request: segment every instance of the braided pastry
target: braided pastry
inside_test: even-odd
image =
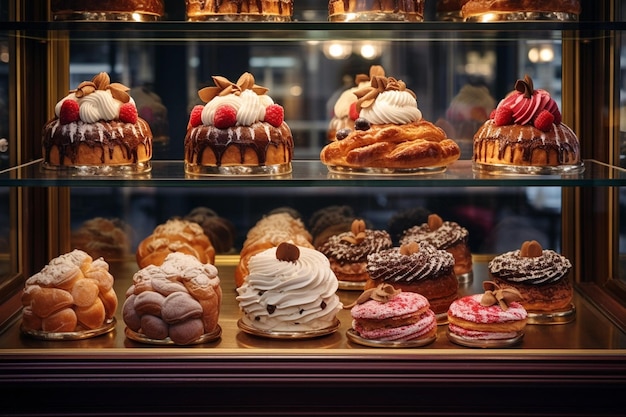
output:
[[[368,130],[355,130],[343,139],[332,142],[323,148],[320,155],[321,160],[325,165],[359,168],[369,167],[378,168],[392,168],[399,169],[446,166],[457,160],[460,156],[460,148],[454,141],[448,138],[443,130],[428,121],[421,120],[416,122],[402,125],[392,124],[372,125]]]

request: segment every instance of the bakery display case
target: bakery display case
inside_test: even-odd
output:
[[[424,22],[329,22],[326,6],[312,1],[296,2],[291,22],[186,21],[184,2],[167,1],[162,21],[53,21],[46,2],[0,2],[0,340],[0,386],[8,415],[199,415],[211,412],[227,415],[306,414],[341,415],[621,415],[626,406],[622,392],[626,385],[626,304],[624,232],[624,86],[626,66],[626,9],[608,0],[585,4],[579,20],[527,22],[437,22],[434,2],[426,1]],[[297,211],[306,225],[315,212],[334,205],[347,206],[374,228],[391,230],[395,215],[419,207],[460,223],[469,230],[473,265],[471,276],[459,284],[459,295],[482,293],[489,260],[531,238],[571,259],[575,292],[571,314],[526,326],[523,337],[508,346],[477,348],[461,346],[448,339],[446,324],[438,326],[436,340],[424,345],[361,344],[348,334],[352,324],[349,310],[340,310],[335,328],[303,338],[265,337],[241,328],[234,276],[245,235],[261,217],[277,209]],[[444,123],[454,99],[466,84],[491,96],[471,99],[487,113],[509,92],[514,81],[528,72],[556,98],[565,121],[579,136],[584,171],[544,175],[496,175],[473,170],[471,132],[478,128],[475,119],[456,130],[462,157],[443,172],[425,175],[345,174],[330,172],[318,157],[324,143],[332,104],[357,72],[366,72],[371,64],[379,64],[414,90],[425,119]],[[186,216],[197,207],[206,207],[233,223],[232,244],[220,249],[215,259],[223,293],[218,333],[187,347],[138,338],[125,327],[121,307],[138,266],[134,253],[142,240],[167,219]],[[217,73],[235,80],[244,70],[253,73],[258,84],[270,87],[274,100],[282,104],[296,144],[291,174],[272,176],[195,176],[184,173],[183,137],[198,91]],[[81,82],[104,70],[129,87],[154,132],[154,154],[149,172],[124,176],[67,174],[42,169],[41,130],[59,99]],[[100,334],[66,340],[21,331],[21,294],[26,279],[42,269],[50,260],[75,248],[83,225],[95,218],[114,220],[124,231],[122,251],[107,258],[119,303],[112,325]],[[343,305],[351,304],[361,292],[345,288],[337,292]]]

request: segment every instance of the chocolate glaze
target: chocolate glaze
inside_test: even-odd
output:
[[[101,162],[104,164],[111,159],[115,148],[119,147],[123,152],[125,159],[133,163],[138,163],[138,146],[143,146],[147,155],[151,157],[152,149],[152,134],[146,121],[139,118],[136,124],[125,123],[118,121],[100,121],[92,124],[79,121],[61,125],[58,118],[51,120],[44,126],[42,134],[43,138],[42,143],[45,162],[50,162],[50,152],[53,147],[58,148],[61,166],[67,157],[72,164],[81,165],[78,159],[78,149],[81,144],[87,145],[92,149],[100,148]],[[106,157],[108,152],[108,160]]]
[[[494,125],[493,120],[488,120],[477,132],[474,139],[474,157],[477,162],[482,162],[495,155],[487,155],[488,149],[486,144],[493,142],[497,144],[498,152],[498,159],[502,160],[508,148],[521,149],[524,161],[531,162],[531,157],[535,151],[542,151],[546,153],[556,152],[559,164],[563,164],[573,155],[579,155],[580,147],[576,135],[564,124],[554,125],[550,131],[543,132],[528,126],[511,125],[498,127]],[[511,151],[509,163],[513,163],[514,152]],[[534,132],[539,132],[536,137],[530,137]],[[523,140],[518,140],[519,135],[524,135]],[[526,128],[526,134],[522,129]]]
[[[270,146],[283,148],[285,156],[283,163],[291,162],[293,155],[293,139],[289,128],[285,122],[278,128],[272,126],[267,123],[256,122],[250,126],[238,126],[226,129],[220,129],[213,126],[206,126],[202,125],[189,130],[185,138],[185,160],[194,164],[201,165],[202,157],[207,148],[214,152],[217,167],[222,165],[222,158],[228,147],[234,146],[239,149],[240,158],[239,163],[244,164],[246,150],[251,149],[256,153],[260,165],[265,165],[267,152]]]

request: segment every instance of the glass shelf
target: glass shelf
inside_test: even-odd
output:
[[[333,22],[321,21],[271,22],[197,22],[175,21],[147,22],[7,22],[3,24],[3,31],[24,31],[19,36],[47,39],[49,32],[56,32],[56,36],[66,37],[75,40],[121,40],[126,39],[141,40],[178,41],[245,40],[252,41],[281,40],[285,41],[308,40],[331,40],[339,38],[369,39],[402,41],[425,40],[504,40],[519,39],[519,34],[523,32],[526,39],[561,39],[563,31],[576,31],[570,35],[579,38],[598,35],[595,31],[626,30],[626,22],[505,22],[481,23],[429,21],[425,22]]]
[[[428,175],[355,175],[331,173],[320,161],[310,160],[297,160],[292,162],[293,170],[291,174],[276,176],[190,176],[184,173],[184,161],[170,161],[160,160],[152,161],[152,171],[146,174],[122,177],[110,176],[72,176],[42,169],[39,160],[0,172],[0,186],[43,187],[132,187],[140,186],[149,187],[283,187],[460,187],[527,186],[590,187],[626,186],[626,170],[591,160],[584,161],[585,170],[579,174],[549,175],[501,175],[480,174],[472,169],[472,163],[468,160],[458,161],[448,167],[444,173]]]

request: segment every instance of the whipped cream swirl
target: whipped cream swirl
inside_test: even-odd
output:
[[[425,241],[433,245],[439,249],[446,249],[461,241],[467,241],[469,234],[467,230],[456,223],[455,222],[445,221],[441,226],[432,231],[428,224],[425,224],[414,226],[406,230],[400,240],[401,245],[407,244],[411,242],[416,242],[420,243]]]
[[[385,230],[374,230],[366,229],[364,239],[358,243],[350,243],[343,238],[353,236],[352,232],[346,232],[332,236],[318,249],[329,258],[333,258],[341,263],[346,262],[358,262],[365,261],[369,254],[390,248],[393,244],[390,236]]]
[[[397,91],[385,91],[379,94],[373,104],[366,108],[361,109],[359,116],[366,119],[373,124],[385,124],[389,123],[396,124],[406,124],[418,121],[422,119],[422,114],[417,105],[417,101],[414,96],[407,91]]]
[[[65,100],[70,99],[79,103],[79,112],[80,120],[86,123],[94,123],[101,120],[109,121],[117,119],[119,115],[120,108],[123,103],[113,97],[112,93],[108,90],[97,90],[89,94],[79,98],[75,93],[70,93],[56,104],[55,109],[55,115],[59,118],[62,105]],[[134,101],[131,97],[130,102],[135,105]]]
[[[241,287],[237,288],[239,305],[244,314],[243,320],[250,326],[263,330],[286,331],[305,331],[322,329],[332,325],[338,311],[342,309],[342,305],[337,295],[338,281],[331,269],[329,261],[321,252],[305,247],[298,247],[300,254],[296,261],[281,261],[276,258],[276,246],[252,256],[248,264],[249,273]]]
[[[572,266],[569,260],[563,256],[551,250],[544,249],[541,256],[533,257],[523,257],[520,250],[510,251],[495,257],[488,265],[489,272],[496,277],[511,282],[535,285],[548,284],[557,282],[566,276]]]
[[[223,105],[228,105],[234,108],[237,112],[237,125],[249,126],[255,122],[264,121],[266,107],[275,103],[269,95],[257,95],[253,90],[245,90],[239,95],[232,94],[224,96],[218,96],[214,98],[204,106],[201,117],[203,125],[213,125],[213,122],[216,110]]]
[[[408,254],[402,254],[399,247],[396,247],[369,255],[368,260],[367,270],[372,280],[380,280],[393,283],[409,283],[414,282],[428,278],[432,278],[452,273],[454,265],[454,259],[452,255],[425,242],[419,242],[419,251]]]

